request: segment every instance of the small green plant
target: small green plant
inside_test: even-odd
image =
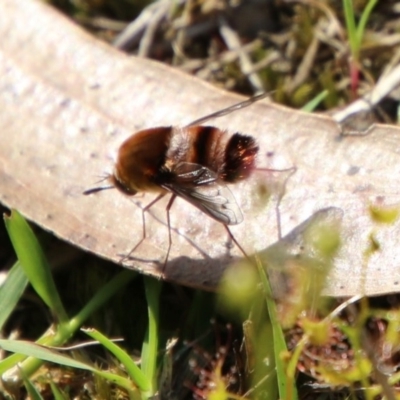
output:
[[[356,24],[353,5],[353,0],[343,0],[344,13],[345,17],[347,31],[350,48],[351,56],[349,60],[351,87],[354,98],[355,96],[356,90],[359,84],[360,64],[360,53],[365,30],[368,21],[372,11],[378,1],[376,0],[369,0],[361,15],[359,22]]]
[[[6,227],[17,255],[19,261],[12,269],[5,283],[0,289],[0,298],[7,299],[0,311],[0,319],[4,324],[29,281],[36,292],[50,309],[55,320],[51,327],[35,342],[19,340],[0,340],[0,347],[4,350],[15,353],[0,361],[0,371],[3,381],[18,385],[23,380],[29,393],[36,398],[40,396],[29,381],[30,377],[43,364],[43,360],[69,367],[82,369],[93,373],[124,389],[132,399],[146,399],[154,395],[157,389],[156,368],[158,349],[158,306],[161,283],[151,278],[145,279],[146,296],[148,307],[149,323],[142,350],[140,368],[136,364],[128,354],[109,339],[95,330],[82,330],[89,336],[100,343],[118,359],[126,370],[126,376],[116,373],[102,370],[87,362],[83,362],[67,355],[60,353],[59,348],[65,344],[81,327],[90,315],[105,304],[109,298],[117,293],[138,274],[126,269],[116,276],[95,294],[93,298],[75,315],[71,319],[65,310],[52,277],[49,265],[39,244],[29,225],[18,212],[12,211],[11,217],[5,217]]]

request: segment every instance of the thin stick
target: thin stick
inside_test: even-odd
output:
[[[247,77],[249,81],[255,92],[264,91],[263,83],[259,75],[255,72],[252,60],[248,53],[244,51],[241,41],[237,32],[229,26],[228,22],[225,18],[221,17],[218,20],[219,32],[227,47],[231,50],[239,50],[239,64],[243,74]]]

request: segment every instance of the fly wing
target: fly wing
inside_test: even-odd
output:
[[[189,127],[203,124],[204,123],[211,119],[221,117],[229,114],[237,110],[247,107],[255,102],[268,96],[271,92],[265,92],[254,96],[246,100],[232,105],[226,108],[213,113],[193,121],[185,127]]]
[[[176,182],[177,185],[188,186],[198,186],[205,185],[216,182],[218,178],[218,174],[208,168],[196,163],[181,162],[174,166],[171,171],[175,178],[174,183]]]
[[[243,222],[243,216],[239,206],[229,188],[217,180],[218,176],[215,172],[201,165],[190,163],[179,163],[173,170],[175,177],[173,182],[162,186],[178,196],[183,198],[196,207],[214,219],[226,225],[234,225]]]

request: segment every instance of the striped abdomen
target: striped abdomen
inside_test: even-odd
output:
[[[256,156],[259,149],[253,137],[237,133],[230,135],[224,131],[212,126],[193,126],[184,128],[173,128],[169,147],[167,152],[166,163],[167,168],[179,162],[188,162],[198,164],[204,166],[217,173],[221,180],[230,183],[245,179],[247,178],[255,167]]]

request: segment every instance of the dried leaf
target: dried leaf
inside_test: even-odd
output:
[[[112,169],[112,156],[126,137],[139,129],[162,125],[183,125],[238,101],[238,97],[225,93],[180,72],[149,60],[129,57],[96,40],[45,4],[31,0],[22,1],[4,0],[0,3],[0,139],[0,201],[9,207],[17,208],[27,217],[65,240],[118,263],[142,237],[141,209],[115,190],[84,197],[81,192],[94,186],[100,175]],[[397,206],[400,201],[398,179],[400,167],[400,129],[380,125],[367,135],[340,136],[338,126],[330,119],[260,102],[214,122],[219,127],[254,135],[260,143],[259,166],[267,168],[298,168],[288,179],[279,209],[282,231],[285,236],[319,210],[329,207],[341,208],[343,246],[328,281],[326,293],[332,295],[376,294],[398,291],[400,276],[399,221],[379,227],[370,219],[370,206]],[[171,210],[171,221],[174,228],[172,250],[165,274],[167,278],[186,285],[214,289],[231,255],[241,256],[236,248],[227,248],[227,237],[224,228],[179,198]],[[287,174],[259,171],[250,181],[230,187],[245,214],[245,222],[231,229],[236,238],[249,253],[267,248],[278,240],[276,204]],[[126,266],[159,277],[168,243],[164,201],[151,209],[156,218],[147,216],[148,237],[135,254],[144,261],[129,261]],[[369,238],[372,231],[382,247],[367,260],[364,255],[369,245]],[[147,195],[135,199],[145,206],[154,196]]]

